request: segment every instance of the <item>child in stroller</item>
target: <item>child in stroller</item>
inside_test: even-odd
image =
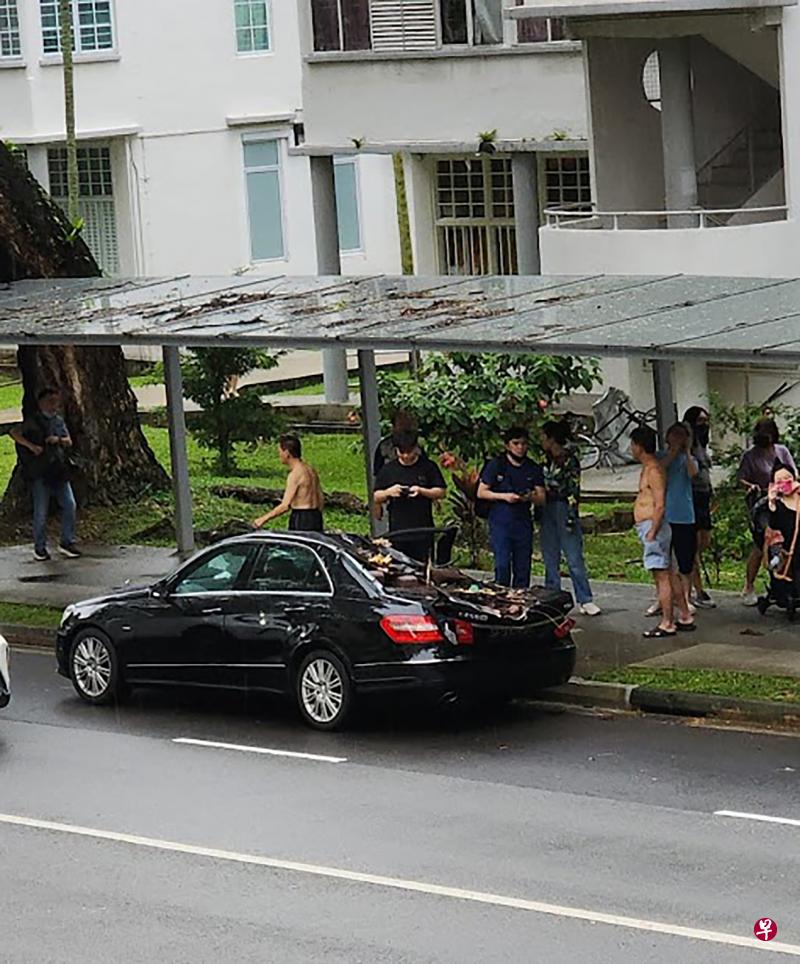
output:
[[[793,470],[777,462],[772,471],[772,480],[766,497],[755,502],[752,511],[754,529],[757,533],[763,525],[765,566],[769,574],[769,587],[766,595],[759,598],[758,603],[759,612],[763,615],[772,604],[786,610],[789,621],[793,621],[800,606],[800,554],[797,543],[800,532],[800,485]]]

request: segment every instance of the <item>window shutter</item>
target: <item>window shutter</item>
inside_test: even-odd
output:
[[[372,50],[379,51],[432,49],[437,46],[436,14],[433,0],[371,0],[370,6],[372,43]]]

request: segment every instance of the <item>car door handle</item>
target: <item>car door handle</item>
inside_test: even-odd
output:
[[[212,607],[201,610],[201,614],[206,615],[217,614],[221,614],[223,611],[222,607]]]

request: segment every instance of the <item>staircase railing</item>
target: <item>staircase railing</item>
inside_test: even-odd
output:
[[[750,184],[753,184],[755,176],[754,163],[754,128],[752,123],[749,123],[734,134],[709,158],[697,169],[697,182],[705,182],[706,176],[710,174],[713,167],[717,164],[726,160],[737,152],[739,148],[743,146],[747,148],[748,156]]]

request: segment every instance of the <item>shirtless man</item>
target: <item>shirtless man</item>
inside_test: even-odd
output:
[[[290,511],[289,531],[323,531],[323,495],[317,471],[301,459],[302,451],[300,439],[293,435],[280,435],[278,453],[281,461],[289,470],[284,496],[279,505],[254,521],[254,527],[260,528],[270,521]]]
[[[665,521],[666,474],[656,455],[657,440],[655,432],[651,428],[642,426],[634,430],[630,437],[632,454],[642,465],[638,492],[634,507],[635,528],[643,544],[643,561],[645,569],[653,573],[657,594],[661,607],[662,618],[657,627],[644,633],[644,637],[657,639],[676,635],[677,631],[673,616],[673,589],[670,575],[671,565],[671,531],[669,523]]]

